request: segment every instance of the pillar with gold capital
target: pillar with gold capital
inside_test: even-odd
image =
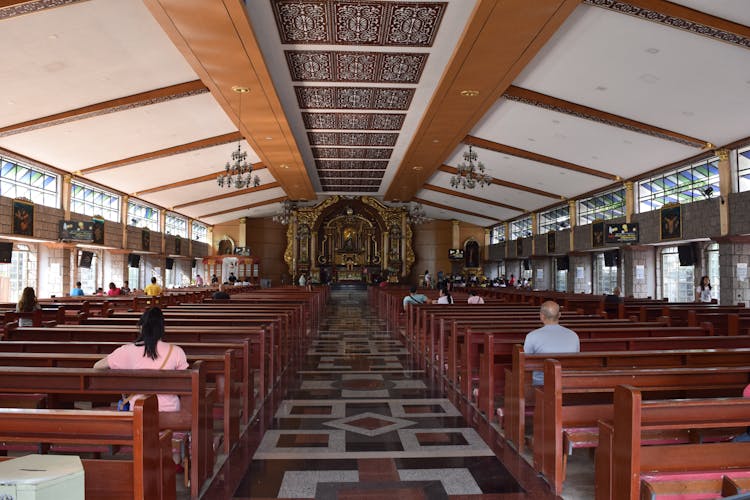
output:
[[[530,214],[531,220],[531,255],[535,255],[536,251],[535,244],[535,236],[538,231],[538,224],[537,220],[538,220],[537,214],[538,213],[534,212]]]
[[[71,185],[72,177],[69,173],[63,176],[62,197],[62,208],[64,212],[64,219],[69,221],[71,212],[70,210],[71,202]]]
[[[166,217],[167,213],[165,209],[159,209],[159,226],[161,234],[161,249],[160,251],[162,255],[166,255]]]
[[[727,201],[732,189],[731,170],[729,158],[729,151],[726,149],[719,149],[714,151],[719,160],[718,164],[720,195],[720,232],[722,236],[728,235],[730,231],[730,220],[729,205]]]
[[[510,225],[509,221],[504,223],[504,227],[505,253],[503,257],[508,258],[509,254],[510,234]]]
[[[632,181],[628,181],[624,183],[625,195],[625,211],[626,223],[631,223],[632,216],[635,212],[635,204],[634,189],[634,185]]]
[[[569,242],[569,251],[573,251],[575,249],[574,246],[575,239],[574,238],[574,229],[576,226],[577,217],[576,214],[576,200],[568,200],[569,210],[569,221],[570,225]]]
[[[121,214],[122,236],[122,249],[128,248],[128,214],[129,196],[124,194],[121,199]]]

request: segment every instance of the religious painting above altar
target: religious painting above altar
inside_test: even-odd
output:
[[[348,281],[371,282],[379,278],[395,281],[408,275],[414,262],[414,254],[412,244],[413,231],[407,222],[405,209],[401,207],[390,208],[372,197],[351,197],[333,196],[315,206],[295,209],[287,231],[287,245],[285,260],[293,277],[304,273],[323,282],[334,281]]]

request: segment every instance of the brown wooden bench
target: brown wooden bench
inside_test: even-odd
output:
[[[504,399],[502,425],[507,441],[518,450],[522,451],[524,446],[525,426],[525,417],[527,413],[527,397],[533,397],[532,372],[544,370],[544,361],[552,356],[559,361],[563,369],[592,370],[631,368],[692,367],[719,366],[742,366],[750,362],[750,338],[747,338],[747,348],[732,349],[633,350],[587,352],[588,344],[582,342],[582,352],[575,354],[525,354],[521,345],[513,345],[512,368],[506,371],[506,388]],[[490,408],[495,408],[493,399],[490,403]],[[680,347],[679,341],[673,347]]]
[[[209,405],[214,396],[206,390],[206,375],[202,362],[198,362],[190,370],[108,370],[56,368],[0,367],[0,393],[26,393],[47,394],[52,401],[67,400],[116,401],[124,394],[152,394],[157,393],[176,394],[180,397],[182,409],[178,412],[159,412],[158,417],[159,429],[170,429],[174,431],[190,431],[192,436],[190,448],[191,467],[189,472],[191,496],[196,499],[201,488],[213,472],[214,456],[210,437],[213,427]]]
[[[737,398],[643,401],[643,391],[631,386],[617,386],[614,395],[614,418],[599,424],[599,446],[596,453],[596,500],[634,500],[651,498],[657,492],[668,493],[668,489],[678,486],[679,490],[670,493],[695,497],[708,494],[722,495],[721,487],[730,484],[746,483],[750,472],[750,442],[739,443],[727,442],[668,444],[648,443],[645,438],[649,432],[682,431],[692,432],[703,429],[721,429],[729,434],[750,425],[750,399]],[[705,491],[712,486],[714,491]]]
[[[590,447],[595,447],[597,443],[597,420],[613,420],[612,395],[616,386],[630,384],[651,392],[653,397],[668,398],[705,397],[724,397],[741,394],[742,390],[750,381],[750,366],[682,368],[590,370],[586,371],[564,370],[558,360],[547,359],[544,368],[544,386],[535,390],[536,405],[534,412],[533,448],[534,456],[534,466],[547,480],[556,494],[561,494],[565,473],[565,456],[564,433],[571,435],[579,431],[577,439],[587,440]]]
[[[216,404],[221,409],[220,413],[223,426],[223,444],[225,453],[229,453],[233,445],[240,439],[240,387],[231,382],[239,377],[240,368],[233,350],[227,350],[218,355],[194,354],[186,355],[191,366],[201,360],[205,370],[207,381],[215,383],[215,390]],[[49,352],[42,353],[14,352],[0,352],[0,366],[17,367],[66,368],[92,368],[95,362],[102,358],[102,355],[89,353],[71,353]]]
[[[159,418],[156,398],[152,396],[135,402],[133,410],[128,412],[64,410],[42,410],[0,409],[0,441],[9,442],[72,443],[127,446],[132,447],[132,456],[109,460],[84,459],[83,463],[85,480],[85,493],[87,498],[136,499],[145,500],[156,499],[169,500],[175,498],[175,471],[171,450],[171,431],[159,432]]]

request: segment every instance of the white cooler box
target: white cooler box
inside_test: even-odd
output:
[[[0,498],[11,500],[85,500],[84,470],[80,458],[76,456],[46,455],[33,454],[18,458],[0,462]]]

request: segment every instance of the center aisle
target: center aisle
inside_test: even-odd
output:
[[[411,365],[411,359],[402,342],[391,334],[369,308],[365,291],[333,291],[325,316],[301,366],[261,435],[232,453],[230,459],[236,467],[241,460],[235,453],[252,454],[252,459],[234,494],[234,498],[293,498],[348,499],[360,498],[437,499],[448,498],[497,499],[554,498],[529,467],[512,452],[496,444],[487,445],[498,440],[486,424],[481,428],[470,425],[448,395]],[[502,463],[495,454],[509,458]]]

